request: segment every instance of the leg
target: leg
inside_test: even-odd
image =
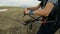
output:
[[[39,34],[54,34],[58,29],[59,28],[56,23],[45,23],[45,25],[41,24],[41,26],[38,32],[36,33]]]

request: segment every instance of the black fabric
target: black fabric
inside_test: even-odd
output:
[[[59,29],[59,25],[57,24],[60,24],[60,23],[56,24],[55,22],[51,22],[49,23],[41,24],[41,26],[38,32],[36,33],[39,34],[53,34]]]
[[[42,9],[45,7],[48,0],[38,0],[41,1],[40,5]]]
[[[51,12],[48,17],[48,21],[52,20],[56,21],[57,15],[58,14],[57,7],[54,7],[52,11]]]
[[[37,1],[41,1],[43,0],[39,0]]]
[[[57,9],[58,13],[57,22],[58,23],[60,23],[60,1],[57,3],[59,3],[57,8],[58,10]],[[59,25],[60,25],[60,24],[57,24]]]

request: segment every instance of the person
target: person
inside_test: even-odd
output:
[[[36,7],[26,8],[26,9],[24,9],[25,14],[29,14],[29,15],[40,15],[45,17],[47,17],[47,20],[45,21],[45,23],[43,21],[38,31],[37,34],[54,34],[59,29],[60,23],[58,22],[59,20],[57,21],[57,15],[58,15],[57,9],[55,9],[58,4],[58,0],[46,0],[46,1],[45,0],[40,0],[42,2],[38,5]],[[42,9],[41,10],[38,10],[41,7]],[[48,1],[46,2],[46,1]],[[58,19],[59,19],[59,18]]]

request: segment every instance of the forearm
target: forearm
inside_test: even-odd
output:
[[[28,8],[28,10],[36,10],[40,8],[38,7],[39,8],[36,7],[30,7],[32,8]]]
[[[34,11],[34,15],[46,16],[47,17],[48,16],[50,12],[46,11],[48,10],[43,9],[41,10],[36,10]]]

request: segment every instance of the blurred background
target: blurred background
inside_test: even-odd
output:
[[[11,6],[22,7],[32,7],[37,5],[41,2],[37,0],[0,0],[0,6]]]

